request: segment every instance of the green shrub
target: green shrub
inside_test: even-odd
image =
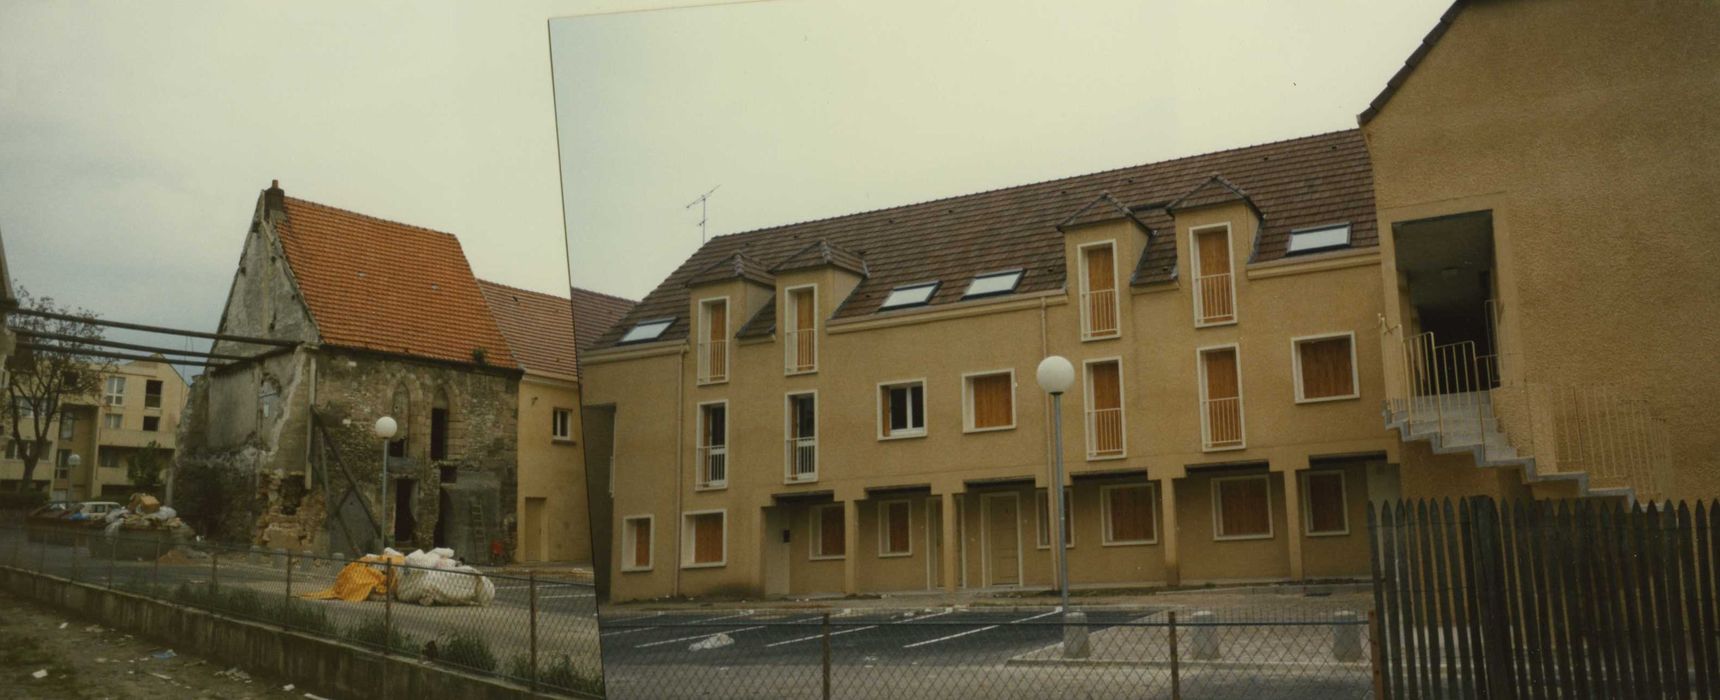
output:
[[[334,630],[334,625],[328,614],[327,609],[317,604],[291,600],[273,606],[275,619],[280,624],[292,630],[322,635],[331,634]]]
[[[348,639],[357,643],[375,648],[386,647],[396,652],[417,656],[420,647],[413,638],[397,630],[388,630],[383,620],[377,617],[370,617],[355,625],[346,629],[344,635]]]
[[[494,672],[498,666],[498,661],[485,640],[479,637],[465,633],[457,633],[442,643],[437,661],[469,669],[481,670],[487,673]]]
[[[552,659],[540,665],[537,681],[542,686],[563,690],[575,695],[601,697],[605,693],[601,677],[595,678],[580,675],[574,668],[570,658],[564,655]],[[529,655],[522,654],[514,657],[509,663],[507,675],[516,682],[527,683],[531,680],[531,665]]]

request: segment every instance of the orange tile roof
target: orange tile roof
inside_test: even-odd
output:
[[[382,219],[295,198],[283,197],[286,216],[277,228],[288,262],[325,345],[394,353],[447,361],[473,363],[475,350],[484,350],[484,364],[512,368],[518,366],[486,303],[457,238],[453,235]]]

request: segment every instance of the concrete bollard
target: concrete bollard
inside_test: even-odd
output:
[[[1191,628],[1191,645],[1194,659],[1211,660],[1222,658],[1215,615],[1212,611],[1196,611],[1190,617],[1189,627]]]
[[[1362,657],[1361,640],[1361,628],[1358,615],[1352,611],[1339,611],[1334,615],[1335,623],[1332,629],[1332,656],[1339,661],[1360,661]]]
[[[1070,612],[1065,615],[1065,622],[1063,640],[1063,659],[1087,659],[1091,654],[1086,615],[1082,612]]]

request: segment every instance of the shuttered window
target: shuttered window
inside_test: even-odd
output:
[[[1268,475],[1213,479],[1216,536],[1221,539],[1270,537],[1272,533]]]
[[[1198,263],[1195,276],[1196,318],[1198,325],[1228,323],[1236,320],[1230,253],[1230,240],[1228,228],[1222,227],[1197,233],[1195,237],[1196,256]]]
[[[1305,508],[1307,515],[1306,529],[1309,535],[1336,535],[1348,533],[1344,475],[1342,471],[1318,471],[1306,473],[1304,478]]]
[[[687,516],[688,528],[688,535],[691,539],[688,548],[687,563],[691,565],[713,565],[725,563],[725,514],[721,512],[692,513]]]
[[[627,559],[624,568],[631,570],[643,570],[652,568],[652,519],[647,516],[625,518],[623,550]]]
[[[844,508],[841,503],[814,507],[812,511],[811,525],[812,533],[812,558],[840,558],[845,556],[844,517]]]
[[[881,503],[879,508],[880,528],[880,556],[905,556],[911,554],[911,517],[912,509],[910,501],[891,501]]]
[[[1124,453],[1124,421],[1122,407],[1120,362],[1113,360],[1088,363],[1086,367],[1088,374],[1087,439],[1088,455],[1089,459],[1119,456]]]
[[[1037,547],[1048,550],[1052,536],[1050,531],[1052,522],[1051,514],[1052,506],[1047,490],[1041,489],[1036,492],[1037,510]],[[1063,514],[1064,536],[1065,546],[1073,546],[1073,529],[1070,519],[1070,512],[1066,509]],[[1065,501],[1072,509],[1073,505],[1073,498],[1069,488],[1064,488]]]
[[[1114,252],[1110,245],[1097,245],[1082,249],[1083,260],[1082,277],[1084,287],[1082,291],[1083,338],[1114,337],[1119,331],[1115,277]]]
[[[1296,354],[1299,385],[1298,400],[1313,400],[1335,398],[1348,398],[1356,395],[1353,367],[1353,340],[1349,335],[1297,341]]]
[[[967,388],[970,402],[968,416],[971,430],[978,430],[1008,428],[1014,426],[1013,399],[1013,378],[1009,372],[993,374],[970,376],[967,380]]]
[[[1202,393],[1203,448],[1208,450],[1237,448],[1244,445],[1243,418],[1240,391],[1240,381],[1236,349],[1232,347],[1201,351]]]
[[[1147,484],[1109,486],[1102,488],[1102,502],[1105,527],[1105,544],[1133,544],[1150,543],[1157,540],[1156,531],[1155,503],[1152,487]]]

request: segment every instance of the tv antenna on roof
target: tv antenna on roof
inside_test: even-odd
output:
[[[708,220],[707,209],[708,199],[710,195],[720,188],[719,184],[697,198],[683,208],[689,209],[695,204],[700,206],[701,210],[701,219],[698,223],[701,230],[701,244],[706,243],[706,225]]]

